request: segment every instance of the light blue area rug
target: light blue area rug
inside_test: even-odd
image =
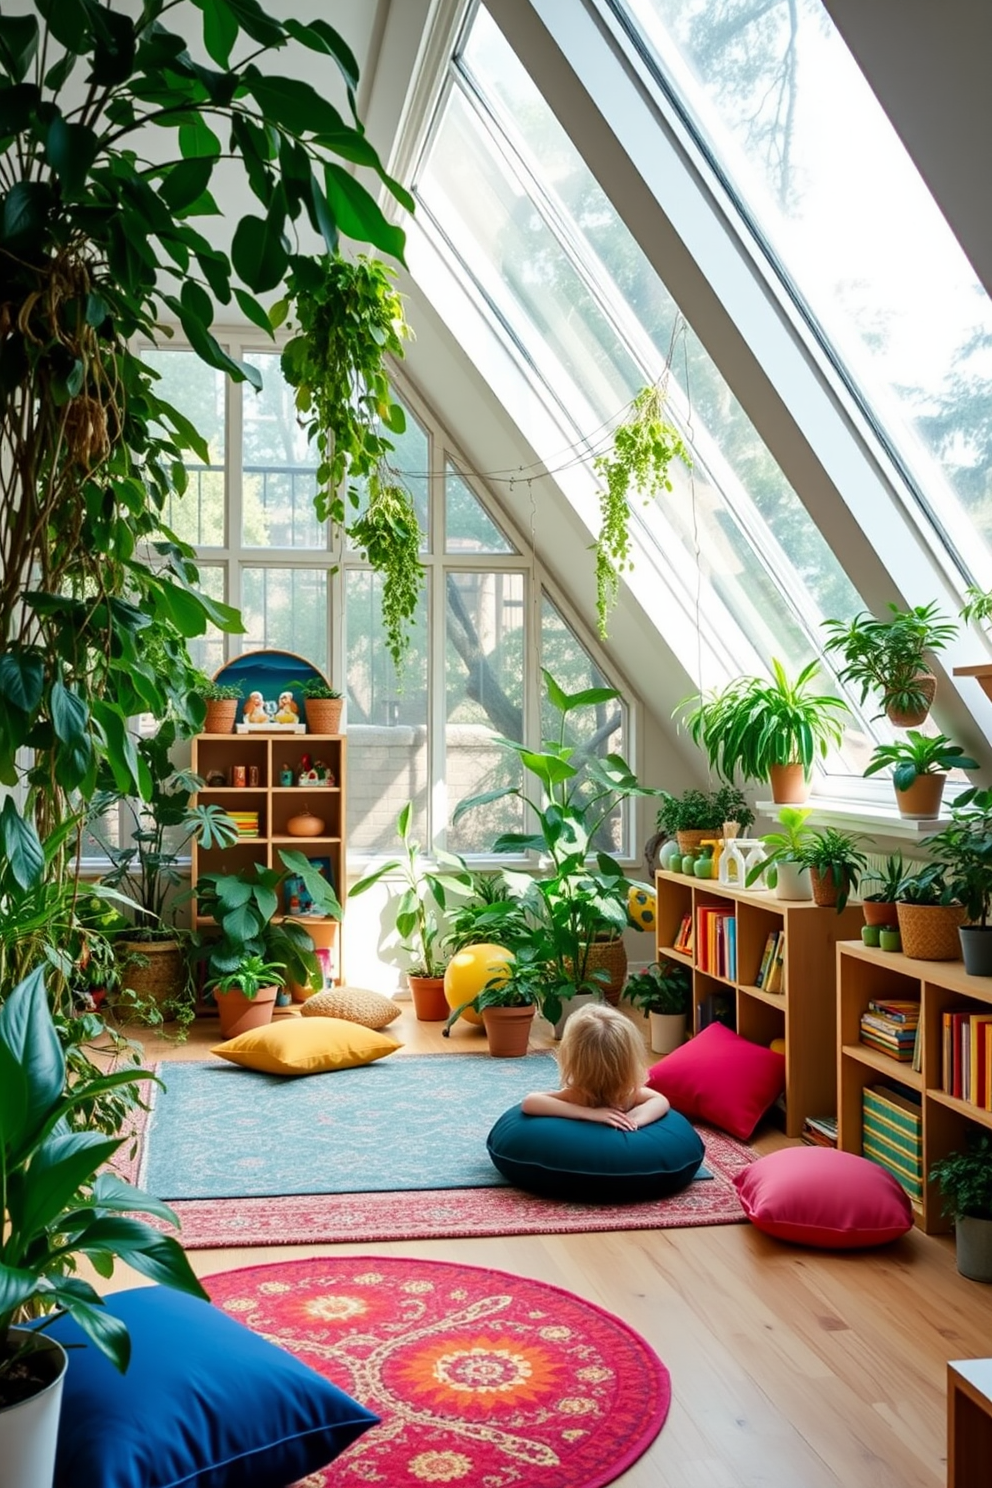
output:
[[[394,1056],[363,1067],[294,1079],[248,1071],[223,1062],[174,1061],[158,1067],[166,1089],[155,1089],[139,1176],[141,1185],[165,1200],[241,1198],[507,1186],[488,1158],[485,1139],[497,1118],[530,1091],[558,1088],[558,1067],[552,1055],[537,1053],[518,1059],[443,1054]]]

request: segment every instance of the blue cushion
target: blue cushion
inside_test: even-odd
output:
[[[496,1167],[513,1185],[541,1195],[589,1203],[621,1203],[653,1200],[680,1190],[691,1182],[704,1155],[704,1144],[690,1123],[676,1111],[632,1133],[603,1124],[558,1117],[524,1115],[519,1105],[502,1114],[486,1138],[489,1154]]]
[[[92,1345],[69,1350],[58,1438],[55,1488],[267,1488],[282,1488],[327,1464],[379,1419],[328,1380],[209,1303],[165,1287],[153,1286],[111,1294],[106,1307],[127,1324],[132,1344],[131,1364],[124,1376]],[[63,1345],[87,1342],[70,1318],[62,1317],[49,1330]]]

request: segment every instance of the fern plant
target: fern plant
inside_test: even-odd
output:
[[[593,468],[606,484],[600,494],[600,531],[596,543],[597,620],[600,637],[607,639],[607,618],[616,602],[621,575],[632,568],[629,527],[631,492],[639,492],[645,505],[673,487],[667,474],[672,460],[678,456],[689,468],[692,463],[678,432],[664,417],[664,388],[654,385],[642,389],[633,400],[629,417],[614,431],[612,449],[594,458]]]

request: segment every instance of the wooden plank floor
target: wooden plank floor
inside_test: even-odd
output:
[[[937,1488],[945,1482],[945,1362],[992,1354],[992,1290],[956,1274],[953,1240],[917,1233],[879,1251],[847,1254],[782,1246],[743,1224],[693,1229],[392,1243],[343,1247],[350,1253],[415,1255],[506,1270],[564,1287],[624,1318],[651,1342],[672,1373],[673,1403],[667,1425],[649,1451],[617,1482],[620,1488]],[[418,1024],[408,1003],[390,1029],[412,1053],[486,1054],[483,1036],[463,1026],[446,1042],[438,1025]],[[321,1252],[328,1248],[289,1246],[191,1252],[198,1275]],[[158,1038],[144,1038],[147,1059],[204,1058],[218,1035],[214,1020],[198,1021],[188,1043],[178,1047]],[[786,1144],[780,1133],[766,1129],[754,1141],[763,1152]],[[140,1280],[121,1268],[111,1285],[131,1285]],[[535,1032],[531,1048],[554,1047],[551,1037]]]

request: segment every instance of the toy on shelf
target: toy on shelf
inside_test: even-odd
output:
[[[236,724],[236,732],[269,731],[306,733],[306,725],[299,720],[299,708],[291,691],[285,690],[279,694],[278,700],[265,699],[261,690],[252,690],[244,702],[242,720]]]

